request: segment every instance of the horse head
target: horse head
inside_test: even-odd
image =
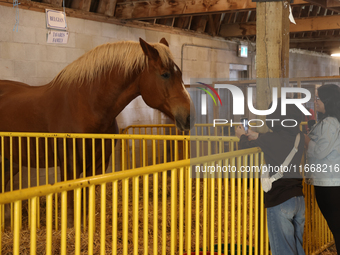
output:
[[[151,45],[140,38],[140,44],[145,55],[146,56],[147,66],[142,72],[140,76],[140,92],[146,104],[153,108],[160,110],[174,120],[178,129],[182,131],[189,131],[195,122],[195,109],[189,94],[184,86],[182,78],[182,72],[173,60],[167,41],[163,37],[160,42],[161,43]]]

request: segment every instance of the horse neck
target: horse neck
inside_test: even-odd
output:
[[[91,86],[91,94],[93,93],[94,99],[93,104],[96,108],[96,111],[103,112],[107,116],[111,118],[115,118],[133,99],[140,95],[139,88],[139,82],[138,73],[136,72],[131,75],[127,78],[123,78],[122,74],[115,71],[111,71],[109,75],[104,76],[108,78],[102,78],[94,82]]]

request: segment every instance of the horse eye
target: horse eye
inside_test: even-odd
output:
[[[170,78],[170,73],[166,72],[166,73],[161,74],[162,77],[166,79]]]

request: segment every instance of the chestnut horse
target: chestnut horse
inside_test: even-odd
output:
[[[99,133],[106,134],[119,133],[115,118],[133,99],[140,95],[148,106],[160,110],[174,120],[178,129],[182,131],[190,129],[194,123],[194,114],[190,114],[190,110],[194,109],[191,99],[183,84],[181,71],[175,64],[167,42],[164,38],[159,43],[149,44],[140,38],[139,42],[124,42],[108,43],[97,47],[88,52],[64,68],[49,84],[42,86],[29,86],[23,83],[5,80],[0,80],[0,131],[19,132],[83,133]],[[72,141],[66,141],[67,176],[64,176],[63,140],[57,141],[57,160],[60,167],[61,180],[73,180]],[[73,226],[73,192],[68,192],[68,226]],[[75,178],[79,178],[82,170],[82,150],[81,145],[77,144],[77,162]],[[92,171],[91,153],[91,143],[86,148],[86,156],[87,162],[85,175],[90,176]],[[96,151],[95,169],[97,174],[102,172],[101,150]],[[107,167],[112,151],[109,141],[105,141],[105,170]],[[27,164],[27,140],[22,139],[22,165]],[[30,141],[31,151],[31,166],[35,168],[35,138]],[[13,139],[13,161],[18,161],[18,141]],[[53,167],[53,145],[49,143],[48,163]],[[5,139],[5,158],[9,159],[9,139]],[[4,178],[6,184],[10,177],[7,171]],[[44,141],[39,148],[44,156]],[[39,166],[44,166],[44,158]],[[17,173],[14,168],[13,175]]]

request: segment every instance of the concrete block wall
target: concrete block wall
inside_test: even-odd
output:
[[[329,76],[340,75],[340,69],[339,71],[340,63],[340,58],[335,58],[318,53],[314,52],[303,51],[303,50],[292,49],[290,52],[290,59],[289,63],[290,67],[290,78],[301,77],[310,77],[325,76]]]
[[[185,84],[190,84],[190,78],[199,78],[228,77],[228,63],[238,63],[236,58],[236,44],[218,40],[210,40],[193,37],[121,26],[68,17],[67,23],[69,34],[69,42],[65,45],[46,44],[46,35],[49,29],[46,29],[45,13],[19,9],[19,15],[20,19],[18,32],[12,32],[15,21],[15,8],[0,6],[0,79],[16,80],[33,86],[37,86],[49,83],[64,67],[91,49],[103,43],[124,40],[138,41],[139,36],[149,42],[157,42],[164,36],[168,41],[176,63],[181,67],[183,61],[183,77]],[[117,118],[120,128],[135,124],[156,124],[169,122],[165,115],[148,107],[139,96],[129,104]],[[205,48],[196,46],[210,47]]]
[[[68,17],[67,23],[69,34],[69,42],[65,45],[46,44],[46,35],[49,29],[46,29],[45,13],[19,9],[19,15],[20,19],[18,32],[13,32],[15,20],[15,9],[11,7],[0,6],[0,79],[6,79],[20,81],[33,86],[42,85],[48,83],[67,65],[91,49],[103,43],[124,40],[130,40],[137,41],[140,37],[149,42],[157,42],[164,36],[168,41],[176,63],[182,68],[184,84],[190,84],[190,78],[229,78],[229,64],[242,64],[249,65],[251,78],[256,78],[256,71],[254,67],[254,53],[247,58],[241,58],[236,55],[236,43],[215,39],[205,39],[192,36],[188,36],[128,27]],[[338,75],[340,62],[329,57],[322,57],[304,52],[291,52],[290,57],[290,77],[302,77],[332,75]],[[135,124],[155,124],[169,122],[164,114],[149,108],[139,96],[129,104],[117,118],[120,128]]]

